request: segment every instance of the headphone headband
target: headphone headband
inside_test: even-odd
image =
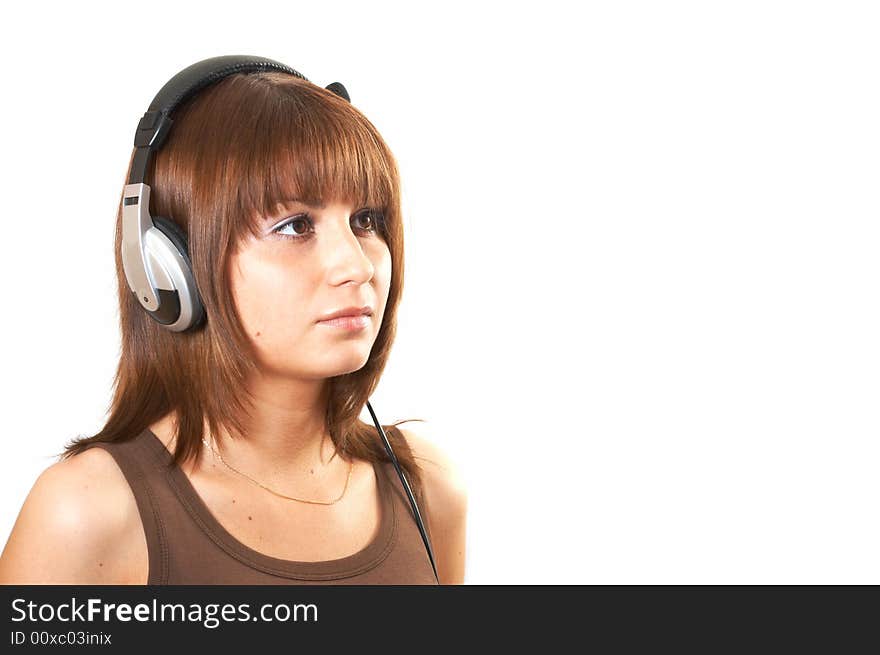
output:
[[[134,139],[135,153],[128,184],[143,184],[149,162],[150,154],[161,147],[173,123],[171,115],[178,106],[203,89],[232,74],[270,70],[286,73],[307,81],[306,77],[291,67],[267,58],[244,55],[227,55],[202,60],[180,71],[162,87],[139,122]],[[335,82],[325,88],[349,101],[349,97],[343,85]]]

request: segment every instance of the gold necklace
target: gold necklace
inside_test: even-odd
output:
[[[350,463],[349,471],[344,489],[339,497],[334,500],[329,502],[308,500],[287,496],[273,490],[247,475],[229,465],[225,461],[217,450],[203,438],[203,442],[219,460],[226,467],[264,489],[275,495],[286,499],[305,503],[321,505],[331,505],[336,503],[343,498],[346,492],[351,476],[353,468],[353,459]]]

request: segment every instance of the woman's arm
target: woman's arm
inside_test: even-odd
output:
[[[130,557],[132,537],[139,522],[135,500],[121,472],[110,454],[99,448],[92,448],[67,460],[55,463],[40,474],[24,502],[0,559],[0,584],[120,584],[136,572]]]
[[[405,438],[422,470],[424,496],[428,514],[427,521],[430,532],[438,577],[441,584],[463,584],[465,575],[467,495],[462,475],[450,459],[430,440],[408,429],[398,428]]]

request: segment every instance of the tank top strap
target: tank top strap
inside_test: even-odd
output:
[[[169,569],[169,548],[167,528],[163,519],[162,502],[162,462],[148,442],[149,433],[145,431],[131,439],[119,442],[94,442],[87,447],[100,447],[109,452],[119,467],[130,487],[135,498],[147,543],[149,562],[149,579],[147,584],[167,584]]]

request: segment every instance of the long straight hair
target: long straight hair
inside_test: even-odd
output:
[[[71,440],[59,457],[70,458],[96,442],[129,441],[172,410],[177,416],[172,465],[180,465],[199,454],[205,426],[215,435],[225,428],[233,438],[245,438],[252,402],[245,384],[257,361],[234,306],[227,262],[245,237],[259,235],[259,217],[276,211],[279,203],[294,198],[313,204],[337,200],[359,208],[366,205],[382,209],[381,234],[390,250],[393,271],[383,320],[369,357],[362,369],[327,379],[326,427],[339,453],[373,462],[389,461],[375,426],[359,421],[360,412],[378,384],[395,337],[398,307],[403,287],[404,253],[399,174],[394,156],[372,123],[349,102],[311,82],[277,72],[234,74],[201,92],[176,109],[173,127],[164,146],[153,156],[145,181],[151,188],[150,215],[171,218],[187,233],[194,277],[207,313],[207,323],[195,332],[172,333],[152,320],[138,304],[127,286],[121,259],[122,220],[121,199],[116,221],[115,252],[121,328],[121,351],[105,426],[96,434]],[[385,432],[403,469],[414,486],[420,486],[419,470],[408,444],[395,427]]]

